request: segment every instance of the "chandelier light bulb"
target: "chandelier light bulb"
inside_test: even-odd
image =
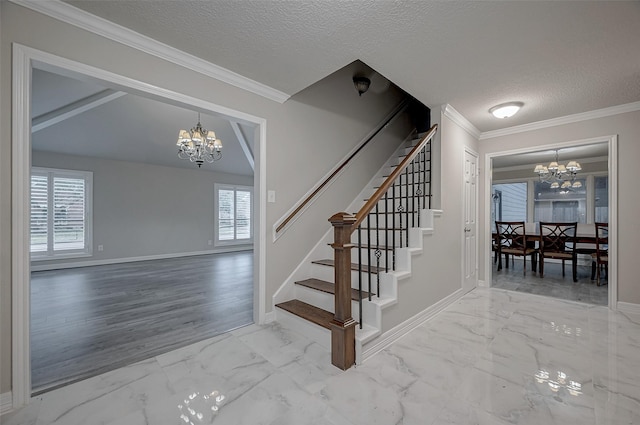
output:
[[[189,131],[184,130],[180,130],[177,143],[178,149],[178,157],[181,159],[186,159],[197,164],[199,169],[204,162],[212,163],[222,158],[222,142],[216,138],[215,132],[211,130],[207,130],[203,128],[200,122],[200,114],[198,114],[198,121],[196,126]]]
[[[577,172],[581,170],[581,166],[577,161],[571,160],[566,165],[559,163],[558,156],[558,150],[555,150],[555,159],[551,161],[548,166],[537,164],[534,169],[533,172],[538,175],[540,181],[550,184],[550,188],[553,189],[561,188],[563,189],[578,188],[582,187],[582,183],[576,180]]]

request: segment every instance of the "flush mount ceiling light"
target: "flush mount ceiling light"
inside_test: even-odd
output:
[[[354,85],[360,96],[368,90],[371,82],[369,78],[361,76],[355,76],[354,75],[353,80]]]
[[[497,118],[501,119],[508,118],[516,114],[519,110],[524,104],[521,102],[509,102],[492,107],[489,111],[492,114]]]

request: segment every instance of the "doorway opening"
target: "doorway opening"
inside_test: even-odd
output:
[[[492,246],[485,261],[486,273],[490,286],[510,290],[599,305],[607,305],[614,309],[617,298],[615,263],[615,229],[617,225],[615,218],[617,175],[616,146],[617,142],[616,135],[600,138],[487,154],[487,169],[491,170],[485,181],[489,201],[485,203],[485,214],[488,218],[486,240],[491,242]],[[572,262],[568,259],[564,267],[561,260],[545,258],[543,277],[540,272],[541,233],[547,232],[547,228],[540,230],[540,222],[577,222],[576,233],[592,243],[595,232],[595,222],[608,222],[612,231],[608,245],[610,262],[606,279],[599,286],[592,277],[594,243],[568,244],[577,254],[577,282],[572,279]],[[530,244],[538,250],[535,270],[533,261],[526,261],[527,270],[523,270],[525,262],[522,257],[512,256],[499,258],[497,248],[498,235],[496,221],[524,222],[524,228]],[[533,172],[537,164],[546,164],[553,160],[556,151],[560,151],[560,160],[566,162],[573,159],[581,163],[582,168],[572,181],[573,187],[553,187]]]
[[[245,295],[248,312],[238,323],[224,326],[238,327],[243,324],[264,322],[264,260],[261,255],[264,250],[265,240],[260,229],[264,222],[264,182],[265,176],[263,151],[265,140],[265,120],[206,101],[177,93],[61,58],[20,45],[14,45],[14,86],[16,93],[12,111],[14,116],[13,137],[14,158],[12,172],[14,198],[12,231],[13,299],[12,341],[13,345],[13,390],[14,404],[25,404],[32,394],[31,357],[32,322],[46,319],[42,317],[32,319],[30,312],[32,305],[31,264],[32,242],[32,227],[44,223],[35,223],[38,214],[32,214],[33,201],[30,188],[33,184],[31,163],[41,161],[60,161],[59,165],[41,163],[41,168],[53,175],[57,170],[69,168],[60,165],[65,161],[69,164],[75,162],[82,171],[87,171],[91,162],[95,167],[94,176],[122,178],[134,186],[139,183],[125,177],[127,172],[136,172],[141,181],[150,180],[149,173],[156,178],[163,174],[169,177],[165,183],[173,179],[191,184],[178,186],[178,190],[200,192],[204,204],[210,199],[210,214],[184,208],[178,219],[192,224],[193,215],[206,217],[214,228],[214,183],[218,180],[227,185],[247,187],[252,185],[253,201],[249,209],[252,220],[253,237],[235,246],[226,239],[225,244],[219,244],[215,232],[206,239],[202,248],[180,246],[180,241],[171,233],[172,229],[178,234],[185,231],[177,222],[158,226],[165,229],[163,243],[148,241],[156,235],[147,228],[145,234],[148,251],[127,251],[135,241],[130,240],[112,251],[111,258],[106,255],[109,246],[115,247],[118,243],[115,239],[108,243],[100,243],[99,238],[108,238],[111,232],[100,227],[107,224],[126,227],[122,219],[98,224],[96,211],[110,201],[99,200],[97,190],[99,186],[94,178],[92,210],[91,219],[78,228],[72,222],[73,209],[67,208],[63,211],[54,204],[51,215],[55,218],[58,211],[58,222],[49,231],[62,230],[66,226],[67,232],[58,232],[59,237],[68,237],[72,232],[75,242],[65,245],[75,249],[62,254],[76,253],[80,255],[60,255],[57,259],[47,258],[32,268],[35,273],[74,270],[76,266],[86,266],[77,269],[87,271],[94,267],[128,267],[149,265],[157,259],[165,266],[172,260],[175,267],[170,268],[178,282],[186,282],[197,267],[192,264],[177,264],[191,259],[204,260],[196,263],[213,263],[224,257],[246,272],[247,291]],[[63,149],[55,153],[52,147],[38,150],[41,141],[32,136],[32,109],[31,98],[34,88],[31,75],[43,72],[62,78],[76,80],[91,85],[100,85],[112,92],[124,93],[102,104],[115,107],[118,100],[132,102],[138,117],[143,117],[146,113],[138,106],[151,103],[162,110],[180,110],[190,118],[166,134],[166,138],[150,137],[158,145],[149,146],[148,152],[161,152],[165,144],[172,146],[171,156],[175,156],[175,140],[178,129],[195,124],[196,112],[205,115],[215,123],[226,121],[228,126],[234,127],[233,132],[242,134],[252,145],[236,149],[244,155],[252,153],[254,170],[241,184],[235,181],[229,181],[229,174],[202,171],[196,179],[189,178],[195,171],[179,165],[148,163],[131,158],[110,157],[102,152],[92,157],[81,149],[91,146],[89,141],[106,131],[104,127],[70,134],[83,138],[84,145],[71,154]],[[124,210],[136,203],[136,208],[131,207],[129,213],[143,215],[150,221],[154,221],[152,211],[139,210],[140,204],[135,202],[137,197],[170,198],[164,187],[148,185],[145,190],[131,191],[129,201],[123,200],[118,204],[107,206],[113,210],[105,215],[114,218],[113,213]],[[61,122],[70,108],[54,108],[57,112],[38,114],[44,121],[54,122],[50,127],[53,135],[57,122]],[[96,121],[105,126],[117,126],[124,123],[117,115],[127,111],[125,102],[111,112],[116,114],[116,118]],[[192,288],[184,290],[183,297],[197,299],[205,290],[195,294]],[[193,187],[193,181],[199,181],[210,187],[210,194]],[[87,118],[93,114],[84,113],[89,110],[97,115],[100,109],[95,107],[71,116]],[[221,325],[208,331],[225,331],[219,320],[209,316],[208,323]],[[105,190],[103,185],[100,196],[107,192],[119,192],[118,186]],[[193,223],[194,231],[203,233],[203,224]],[[165,343],[165,352],[176,347],[174,342]],[[132,114],[134,125],[141,125],[149,131],[150,127],[135,121],[136,114]],[[182,335],[177,339],[183,339],[188,332],[180,329],[175,332]],[[147,271],[154,271],[162,267],[156,263]],[[188,343],[211,336],[204,335],[191,339]],[[64,328],[64,323],[52,323],[53,327]],[[99,260],[95,255],[92,263],[91,255],[104,252]],[[118,275],[119,271],[111,271],[101,275]],[[84,244],[81,248],[77,242],[81,238]],[[45,137],[45,141],[53,141],[54,137]],[[213,298],[221,300],[219,291]],[[225,317],[233,316],[232,312],[227,311]],[[147,358],[156,354],[149,350]],[[47,252],[56,251],[53,245]],[[72,279],[61,279],[66,281],[79,282]],[[173,199],[174,203],[180,204],[179,200]],[[82,192],[74,189],[73,194]],[[99,147],[105,149],[104,142]],[[115,168],[107,169],[115,163]],[[80,216],[88,216],[84,211]],[[223,267],[215,267],[216,272]],[[118,294],[116,289],[111,295]]]

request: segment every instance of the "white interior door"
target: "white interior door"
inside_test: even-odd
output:
[[[477,193],[478,171],[478,155],[465,149],[464,158],[464,198],[463,202],[464,214],[463,277],[462,286],[464,290],[469,290],[477,286],[478,277],[477,273],[478,269],[477,246]]]

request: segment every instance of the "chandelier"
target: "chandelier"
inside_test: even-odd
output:
[[[578,188],[582,187],[582,183],[578,180],[576,180],[576,176],[581,167],[579,163],[573,160],[569,161],[566,165],[558,163],[558,149],[555,152],[555,160],[551,162],[546,166],[539,164],[535,166],[534,173],[538,174],[541,182],[549,183],[552,189],[560,188],[564,189],[573,188]]]
[[[198,122],[190,131],[184,130],[180,130],[177,142],[178,150],[178,157],[181,159],[187,159],[197,164],[199,169],[204,162],[211,163],[222,158],[222,143],[220,139],[217,139],[214,131],[204,129],[201,125],[200,120],[200,113],[198,113]]]

